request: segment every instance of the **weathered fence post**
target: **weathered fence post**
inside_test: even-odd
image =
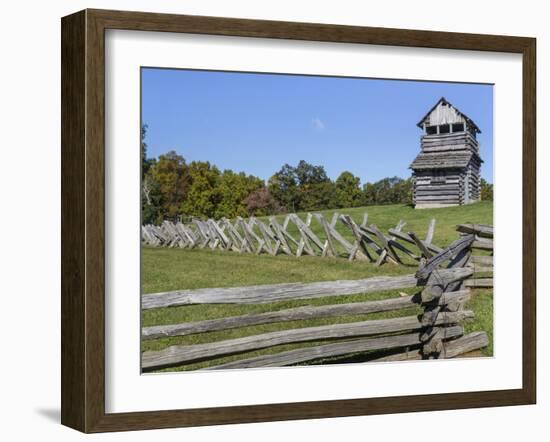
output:
[[[449,325],[448,316],[463,311],[465,302],[470,298],[470,289],[463,290],[464,297],[460,298],[453,296],[450,302],[448,298],[450,294],[456,295],[462,285],[463,278],[454,278],[450,276],[444,276],[438,271],[438,267],[446,261],[450,261],[446,269],[463,268],[469,258],[472,244],[475,239],[473,235],[466,235],[453,243],[436,255],[429,258],[424,257],[421,261],[420,266],[415,275],[418,279],[420,284],[426,284],[421,294],[421,301],[424,309],[421,319],[423,327],[419,337],[422,343],[421,354],[423,358],[440,358],[453,357],[459,349],[474,347],[480,344],[487,345],[488,339],[486,334],[478,334],[474,337],[469,335],[466,340],[451,344],[451,354],[447,355],[447,326]],[[415,240],[422,244],[413,234],[408,234]],[[424,249],[427,255],[432,254]],[[473,269],[469,275],[473,275]],[[475,345],[471,344],[475,340]],[[466,347],[463,342],[467,342]]]

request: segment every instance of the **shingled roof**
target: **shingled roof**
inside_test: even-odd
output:
[[[472,157],[476,157],[478,161],[482,162],[478,155],[470,151],[459,152],[447,153],[443,155],[440,153],[420,153],[411,164],[409,168],[414,170],[431,169],[446,169],[463,168],[467,166]]]

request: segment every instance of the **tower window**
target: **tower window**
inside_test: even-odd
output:
[[[450,133],[450,128],[449,124],[439,125],[439,133],[442,134],[446,134]]]
[[[437,134],[437,126],[433,125],[434,126],[427,126],[426,129],[426,134],[429,135],[433,135]]]
[[[453,132],[461,132],[465,130],[464,125],[464,123],[456,123],[452,125],[452,128]]]

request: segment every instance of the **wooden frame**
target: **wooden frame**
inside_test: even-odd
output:
[[[536,403],[536,168],[536,40],[532,38],[314,24],[99,10],[86,10],[62,18],[62,361],[62,423],[84,432],[98,432],[315,418],[528,404]],[[110,414],[105,413],[105,302],[105,226],[105,95],[104,73],[105,61],[105,29],[177,32],[219,35],[449,49],[522,53],[523,63],[523,384],[521,389],[309,402]]]

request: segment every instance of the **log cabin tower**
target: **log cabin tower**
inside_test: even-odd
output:
[[[422,119],[417,125],[424,131],[421,137],[421,151],[411,164],[413,183],[413,203],[416,208],[432,208],[468,204],[480,200],[480,168],[483,161],[479,154],[479,146],[476,136],[481,132],[477,125],[467,116],[442,97]]]

